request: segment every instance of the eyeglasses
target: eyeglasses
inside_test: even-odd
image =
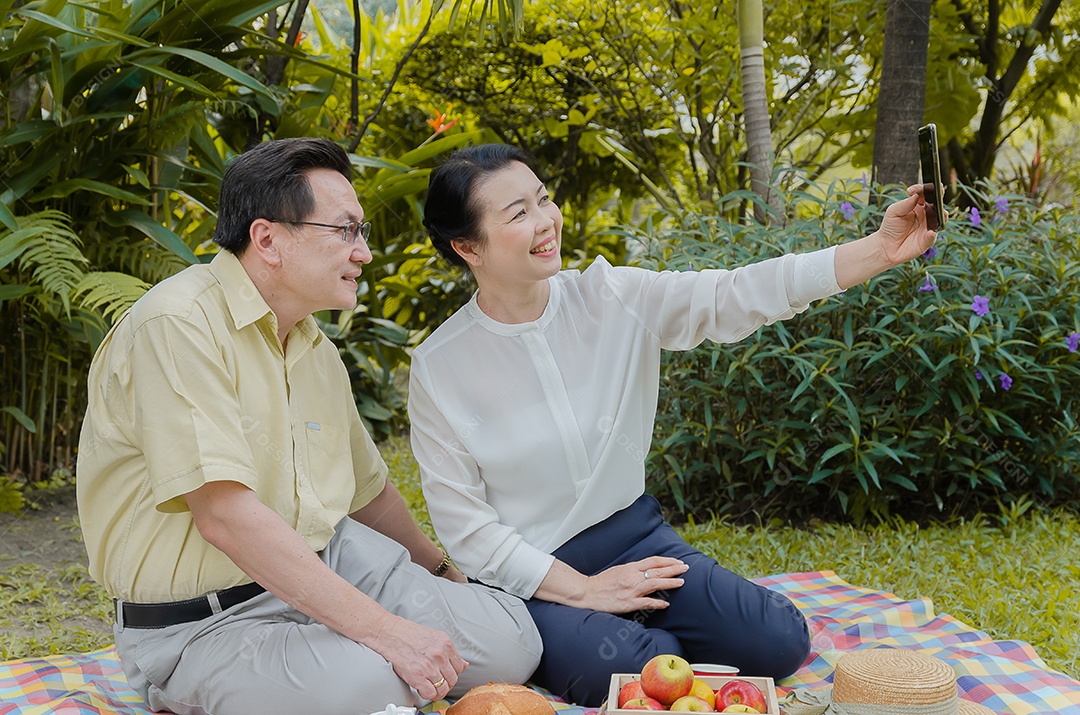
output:
[[[279,219],[265,219],[272,222],[283,223],[294,225],[309,225],[330,228],[340,229],[342,232],[341,237],[343,242],[351,244],[355,244],[360,237],[367,243],[371,232],[372,224],[368,222],[347,221],[344,225],[339,225],[302,221],[298,221]]]

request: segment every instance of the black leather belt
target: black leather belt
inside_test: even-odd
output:
[[[195,598],[180,601],[161,603],[139,603],[115,600],[117,622],[123,628],[156,629],[203,619],[244,602],[266,591],[259,583],[252,582]]]

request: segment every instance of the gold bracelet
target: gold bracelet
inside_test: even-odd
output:
[[[445,550],[440,549],[442,552],[442,559],[436,568],[432,572],[433,576],[439,577],[443,576],[448,571],[451,566],[451,559]]]

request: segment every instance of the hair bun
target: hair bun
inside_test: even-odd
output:
[[[490,684],[474,687],[447,709],[446,715],[554,715],[555,711],[547,699],[535,691],[521,685],[505,683]]]

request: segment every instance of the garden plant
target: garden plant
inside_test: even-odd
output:
[[[990,211],[955,214],[927,254],[781,324],[764,328],[737,345],[705,345],[688,353],[666,353],[657,429],[649,460],[655,491],[676,509],[696,516],[766,514],[792,518],[852,516],[858,521],[898,514],[911,517],[970,513],[1032,498],[1046,504],[1075,504],[1080,496],[1080,351],[1080,217],[1058,207],[1041,207],[1018,195],[998,195],[970,189]],[[715,215],[687,214],[643,233],[639,262],[649,267],[672,270],[739,265],[783,252],[812,250],[862,235],[880,222],[880,213],[864,190],[848,193],[833,189],[800,193],[802,216],[782,229],[728,223]]]

